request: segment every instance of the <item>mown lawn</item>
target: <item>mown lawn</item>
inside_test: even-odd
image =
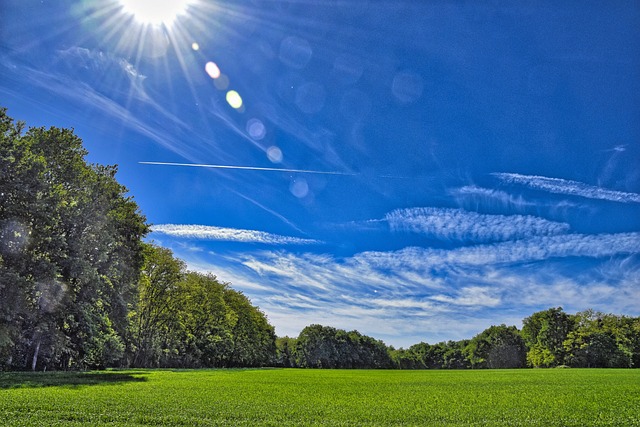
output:
[[[83,373],[0,373],[0,426],[108,425],[118,426],[366,426],[640,426],[640,370],[577,370],[392,371],[259,369],[255,370],[131,370]]]

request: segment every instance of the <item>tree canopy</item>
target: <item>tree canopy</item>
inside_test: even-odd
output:
[[[136,291],[136,284],[142,260],[142,239],[148,231],[145,219],[132,199],[126,195],[127,190],[115,180],[116,166],[87,165],[82,141],[70,130],[54,128],[33,128],[23,133],[23,123],[16,124],[0,109],[1,140],[0,149],[0,297],[2,301],[0,331],[0,349],[5,363],[18,367],[95,368],[110,365],[121,358],[124,352],[127,304]]]

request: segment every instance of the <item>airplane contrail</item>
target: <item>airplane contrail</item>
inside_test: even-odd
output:
[[[223,169],[244,170],[265,171],[269,171],[293,173],[323,174],[328,175],[356,176],[359,174],[345,172],[329,171],[306,170],[302,169],[269,168],[265,167],[239,166],[225,165],[201,164],[185,163],[163,162],[158,162],[142,161],[138,164],[153,165],[172,166],[193,167],[208,168]]]

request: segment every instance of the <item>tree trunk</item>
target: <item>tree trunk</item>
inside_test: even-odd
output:
[[[36,369],[37,362],[40,348],[41,342],[41,337],[38,337],[34,354],[32,361],[32,371],[35,371]]]

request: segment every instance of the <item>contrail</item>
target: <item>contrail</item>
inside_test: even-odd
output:
[[[203,164],[182,163],[166,162],[151,162],[143,161],[138,164],[171,166],[194,167],[207,168],[224,169],[243,170],[266,171],[284,172],[291,173],[325,174],[326,175],[358,176],[354,173],[330,171],[321,171],[297,169],[273,168],[262,167],[242,166],[223,165]]]

